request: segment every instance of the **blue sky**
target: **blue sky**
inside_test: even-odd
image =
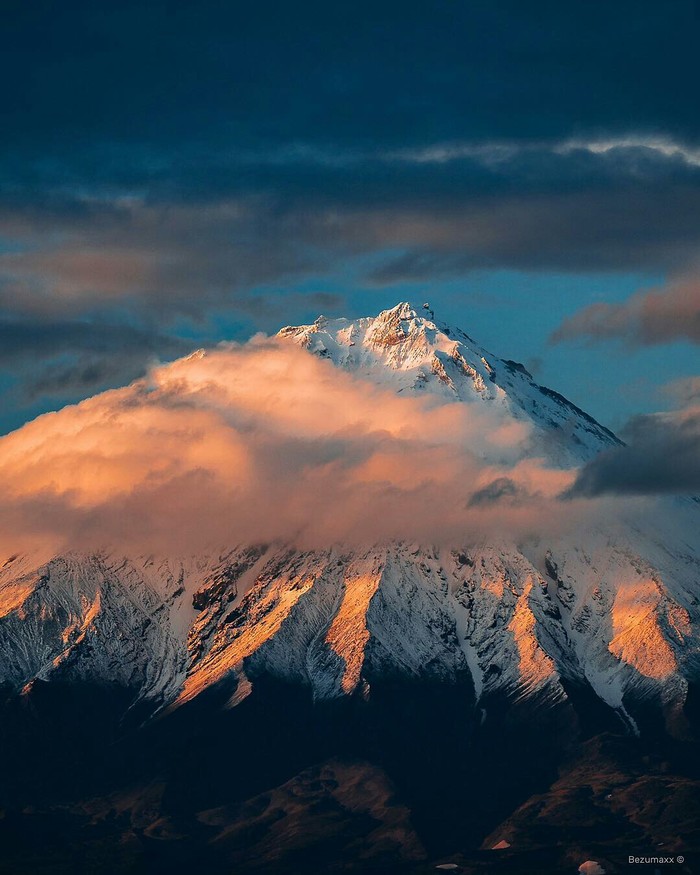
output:
[[[439,318],[458,324],[496,354],[524,361],[536,376],[612,427],[670,404],[662,385],[698,374],[700,329],[700,118],[696,111],[698,14],[690,0],[664,3],[447,2],[423,3],[112,3],[6,3],[0,52],[4,130],[0,150],[0,431],[7,431],[41,412],[137,378],[154,359],[170,359],[196,346],[327,315],[368,315],[402,300],[430,300]]]

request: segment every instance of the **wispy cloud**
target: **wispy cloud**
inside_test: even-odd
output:
[[[629,156],[632,151],[648,152],[665,158],[674,160],[679,159],[691,166],[700,167],[700,148],[677,141],[668,136],[650,135],[632,133],[627,135],[604,138],[572,139],[554,145],[553,150],[565,154],[575,151],[585,151],[598,155],[610,153],[619,150],[626,152]]]

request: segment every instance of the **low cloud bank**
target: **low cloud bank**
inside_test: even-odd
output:
[[[522,536],[544,531],[553,534],[579,522],[587,502],[562,502],[556,497],[571,486],[576,472],[553,469],[525,454],[530,429],[495,405],[447,403],[442,398],[406,398],[342,371],[286,342],[259,337],[242,346],[230,346],[153,369],[146,379],[43,416],[0,440],[0,473],[5,491],[0,516],[0,548],[7,554],[37,547],[56,549],[117,547],[132,551],[195,551],[248,542],[286,542],[305,548],[376,543],[391,540],[460,544],[487,537]]]

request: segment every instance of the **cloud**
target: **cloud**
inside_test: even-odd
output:
[[[700,405],[695,403],[680,410],[636,417],[631,420],[621,433],[626,445],[605,451],[582,468],[568,494],[574,497],[609,494],[626,495],[652,495],[667,494],[700,495]]]
[[[60,406],[112,386],[123,385],[143,375],[154,362],[171,359],[191,349],[191,343],[152,327],[91,320],[0,318],[0,368],[8,375],[2,386],[3,411],[0,417],[0,428],[6,429],[19,425],[47,404]]]
[[[693,107],[695,21],[692,4],[674,3],[671,13],[648,0],[609,4],[592,15],[585,3],[564,7],[550,3],[435,3],[428,7],[390,2],[349,6],[342,13],[314,0],[292,10],[286,3],[268,1],[235,9],[211,0],[203,0],[196,9],[172,8],[158,1],[146,10],[132,2],[102,4],[98,9],[82,1],[60,10],[44,10],[45,37],[38,38],[35,17],[20,3],[12,2],[11,25],[3,31],[0,58],[2,81],[12,83],[3,102],[8,121],[5,151],[46,149],[46,131],[54,131],[53,147],[68,152],[90,136],[112,146],[102,160],[107,166],[125,140],[158,154],[152,169],[180,150],[237,140],[255,149],[271,142],[309,140],[332,147],[344,141],[359,147],[377,141],[397,147],[423,147],[426,133],[439,132],[440,141],[459,142],[471,136],[501,140],[516,135],[526,140],[580,135],[580,128],[622,137],[629,125],[654,132],[661,128],[682,141],[700,133]],[[36,71],[32,76],[16,76],[22,61]],[[153,65],[153,46],[158,44],[160,64]]]
[[[637,153],[641,150],[647,150],[653,153],[659,153],[665,157],[672,158],[679,158],[692,166],[700,166],[700,150],[696,147],[691,147],[667,137],[651,136],[630,135],[619,137],[614,137],[605,139],[573,140],[563,143],[557,150],[565,153],[578,150],[585,150],[599,155],[621,149],[628,157],[633,149]]]
[[[615,171],[597,166],[610,161],[607,155],[586,157],[594,163],[586,179],[578,157],[559,157],[564,164],[555,171],[547,150],[508,162],[495,172],[470,159],[443,164],[388,167],[376,158],[341,168],[317,164],[241,167],[231,160],[224,168],[199,169],[199,178],[182,180],[191,192],[178,191],[178,173],[146,197],[68,196],[43,203],[25,203],[17,197],[0,210],[0,233],[7,245],[0,253],[0,307],[7,313],[63,320],[128,308],[134,318],[201,323],[222,312],[239,314],[268,331],[280,320],[274,307],[265,307],[260,288],[284,287],[349,271],[354,259],[372,256],[365,285],[384,285],[408,281],[429,281],[484,269],[552,270],[563,271],[677,270],[695,258],[700,240],[696,217],[700,208],[700,171],[696,170],[679,181],[662,177],[649,185],[619,178]],[[283,308],[295,320],[310,303],[298,291]]]
[[[7,129],[0,145],[0,192],[12,224],[31,222],[42,210],[53,217],[29,235],[17,232],[24,251],[14,260],[19,293],[29,298],[35,283],[46,286],[42,304],[73,306],[129,294],[177,315],[206,313],[215,305],[245,306],[244,286],[326,271],[348,252],[375,253],[382,245],[412,250],[379,275],[384,282],[491,266],[583,270],[676,267],[698,249],[700,123],[694,110],[694,17],[689,5],[668,13],[649,2],[609,4],[592,19],[584,6],[437,3],[427,7],[386,3],[370,8],[358,3],[341,14],[312,1],[302,8],[273,1],[234,9],[206,0],[195,9],[173,11],[160,1],[145,11],[132,2],[44,9],[44,38],[38,39],[35,18],[17,2],[0,41],[0,81],[13,84],[2,97]]]
[[[583,338],[591,342],[609,339],[620,339],[635,345],[651,345],[683,340],[700,344],[700,280],[693,278],[676,282],[667,288],[640,292],[621,304],[597,303],[586,308],[565,320],[552,336],[553,342]]]
[[[469,505],[473,507],[496,504],[501,502],[509,504],[515,504],[522,501],[526,496],[520,486],[511,479],[507,477],[499,477],[480,489],[474,492],[470,498]]]
[[[148,203],[139,198],[115,203],[109,199],[96,199],[85,205],[80,198],[37,207],[19,215],[9,209],[0,215],[0,231],[14,245],[0,255],[0,306],[5,312],[46,319],[77,318],[96,312],[120,313],[127,307],[133,318],[174,320],[184,317],[197,322],[220,306],[257,313],[259,322],[269,318],[264,299],[253,287],[275,280],[308,273],[326,264],[327,257],[301,245],[291,218],[274,217],[266,206],[256,200],[229,200],[206,204]]]
[[[101,353],[131,353],[139,351],[152,357],[160,351],[172,355],[185,352],[185,341],[179,338],[140,329],[129,325],[82,321],[21,321],[16,319],[0,321],[0,363],[15,362],[19,356],[33,361],[52,358],[68,352]]]
[[[581,509],[576,503],[561,504],[556,497],[572,483],[573,474],[523,456],[530,429],[489,405],[448,403],[438,398],[405,398],[344,372],[287,342],[258,338],[243,346],[230,346],[153,369],[146,379],[41,417],[0,440],[0,470],[4,495],[0,515],[0,548],[11,552],[45,546],[49,549],[118,547],[128,551],[189,552],[241,543],[282,541],[304,547],[326,547],[332,543],[365,544],[394,540],[465,544],[484,537],[525,536],[546,527],[551,533],[578,522]]]
[[[662,392],[674,399],[677,407],[689,407],[696,404],[700,405],[700,377],[693,376],[678,379],[671,382],[662,387]]]

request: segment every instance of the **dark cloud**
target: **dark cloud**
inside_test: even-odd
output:
[[[0,307],[7,313],[59,318],[100,311],[127,309],[137,317],[172,321],[180,316],[199,321],[219,306],[256,316],[256,327],[270,327],[270,300],[255,287],[323,270],[333,255],[353,248],[343,240],[333,242],[322,217],[305,223],[303,216],[276,213],[268,206],[254,200],[192,205],[170,204],[150,206],[139,200],[118,204],[93,202],[83,211],[68,202],[42,209],[35,207],[20,219],[8,211],[0,217],[0,233],[13,242],[0,257]],[[298,294],[287,302],[291,314],[318,302],[338,306],[326,293]],[[328,245],[322,252],[314,244],[316,226]]]
[[[130,306],[199,320],[219,306],[253,312],[252,287],[326,273],[353,255],[385,254],[371,281],[381,284],[459,274],[477,268],[580,270],[678,269],[694,255],[700,242],[696,219],[700,206],[700,125],[692,108],[696,19],[690,3],[583,4],[515,3],[355,4],[349,8],[317,3],[227,4],[212,0],[194,6],[162,1],[147,6],[131,3],[11,4],[5,16],[0,57],[5,132],[0,149],[0,232],[8,242],[0,266],[6,295],[27,308],[76,314],[130,295]]]
[[[8,84],[3,102],[7,123],[4,149],[37,144],[39,135],[53,128],[55,147],[68,151],[86,138],[98,138],[105,144],[132,142],[175,156],[183,144],[204,149],[213,142],[244,142],[256,147],[269,142],[309,140],[330,144],[380,142],[397,145],[483,137],[535,139],[570,135],[578,128],[664,130],[681,137],[698,136],[700,127],[693,105],[697,19],[692,0],[673,0],[662,7],[650,0],[617,3],[493,2],[410,4],[389,1],[338,5],[319,2],[234,4],[211,0],[193,5],[180,2],[86,2],[25,4],[16,0],[4,6],[2,81]]]
[[[700,169],[687,169],[685,185],[619,183],[582,188],[574,157],[565,193],[544,176],[519,192],[514,168],[502,166],[497,180],[488,170],[481,176],[438,164],[407,164],[377,180],[376,190],[366,178],[364,164],[338,170],[342,185],[327,167],[314,176],[308,168],[294,182],[295,167],[286,167],[286,184],[274,192],[207,193],[211,200],[167,200],[136,198],[54,198],[45,203],[12,203],[0,212],[0,232],[8,243],[0,258],[0,306],[62,316],[120,304],[162,319],[201,319],[216,309],[237,310],[260,318],[259,285],[286,285],[306,277],[328,275],[356,256],[371,255],[380,263],[371,271],[370,283],[383,285],[404,281],[424,281],[485,268],[512,268],[530,270],[670,270],[695,259],[700,240],[696,218],[700,209]]]
[[[4,408],[0,420],[0,429],[15,427],[37,412],[37,404],[44,403],[54,406],[77,400],[106,388],[120,386],[142,376],[153,362],[167,360],[191,351],[192,343],[177,337],[124,324],[111,324],[89,321],[2,319],[0,323],[0,369],[13,377],[1,387]]]
[[[682,340],[700,344],[700,280],[690,279],[678,282],[664,289],[656,289],[636,294],[621,304],[599,303],[587,307],[566,320],[552,336],[554,342],[582,338],[591,342],[609,339],[620,339],[632,344],[650,345]]]
[[[72,350],[104,353],[141,350],[152,355],[160,353],[167,354],[182,352],[184,340],[124,325],[74,321],[15,321],[2,320],[0,324],[0,362],[12,360],[21,355],[33,360],[43,357],[51,357]]]
[[[500,504],[515,505],[521,504],[528,496],[527,491],[509,477],[500,477],[495,479],[489,484],[473,493],[469,501],[469,507],[476,507]]]
[[[700,407],[696,406],[672,413],[634,417],[622,432],[626,445],[603,452],[582,469],[568,495],[573,496],[595,496],[607,493],[629,495],[668,494],[700,495]]]
[[[53,365],[27,384],[24,391],[30,398],[43,397],[62,397],[76,392],[80,394],[94,392],[96,388],[102,387],[113,381],[122,382],[130,378],[124,374],[125,369],[122,360],[92,359],[88,356],[83,356],[76,364],[59,366]],[[137,362],[130,361],[133,379],[142,369]]]

